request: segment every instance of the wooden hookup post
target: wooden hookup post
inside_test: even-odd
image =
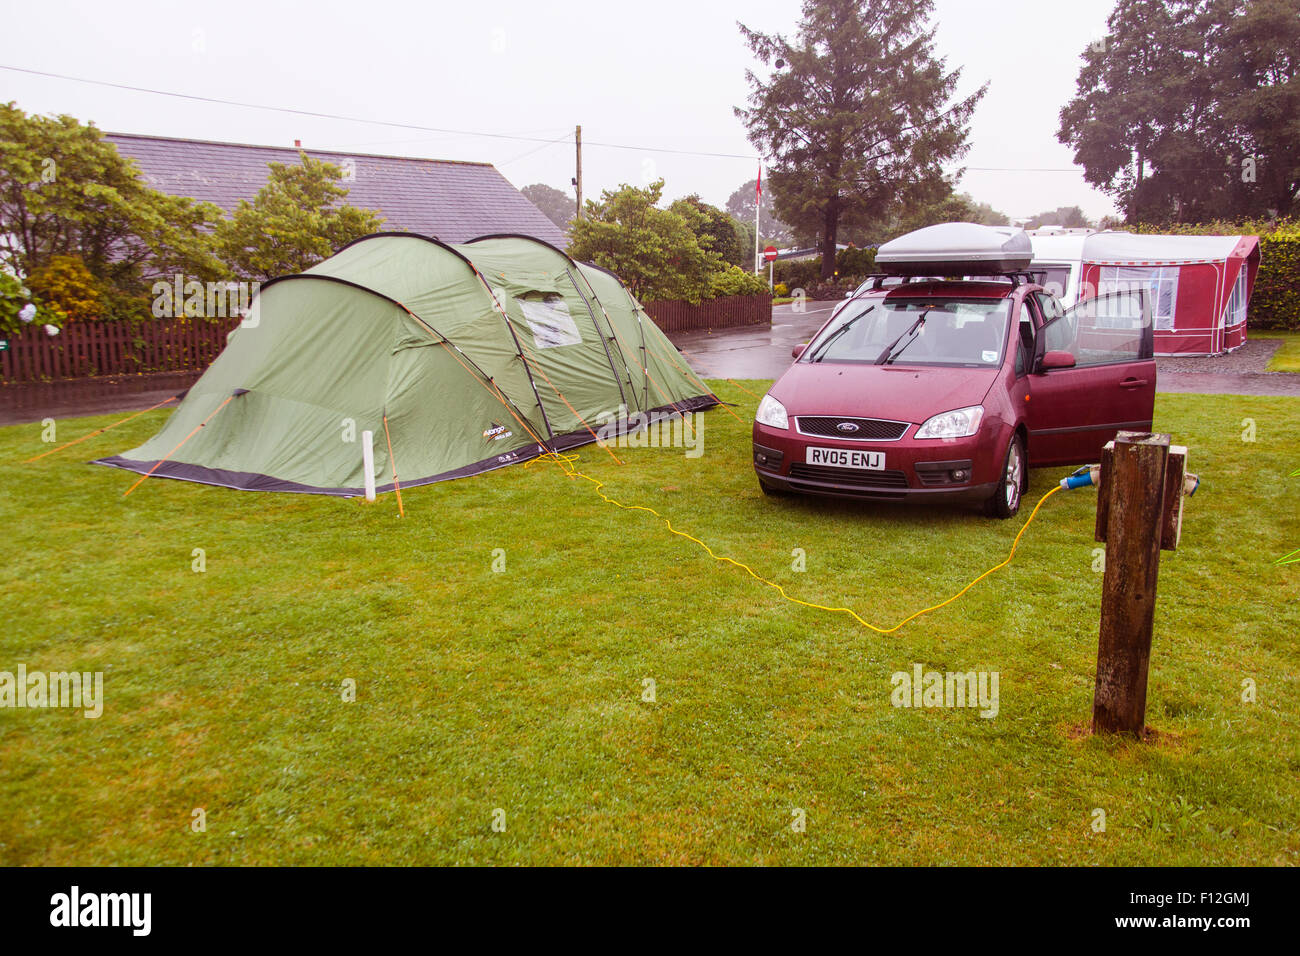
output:
[[[1093,733],[1128,733],[1140,735],[1144,729],[1147,682],[1156,601],[1160,549],[1176,549],[1181,532],[1182,502],[1186,468],[1186,448],[1171,445],[1171,436],[1121,431],[1102,453],[1095,539],[1107,544],[1092,725]]]

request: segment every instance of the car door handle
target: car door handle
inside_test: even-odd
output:
[[[1144,379],[1129,378],[1119,382],[1119,387],[1127,389],[1139,388],[1147,385],[1148,381]]]

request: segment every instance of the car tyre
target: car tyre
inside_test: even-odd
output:
[[[1026,463],[1023,442],[1018,433],[1013,433],[1008,445],[1000,478],[996,490],[986,504],[986,512],[989,516],[1001,519],[1011,518],[1019,511],[1023,492],[1027,483]]]

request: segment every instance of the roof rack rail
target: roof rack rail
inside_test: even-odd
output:
[[[894,278],[901,279],[900,286],[915,281],[984,281],[988,279],[1008,279],[1014,288],[1023,282],[1027,284],[1037,284],[1039,279],[1036,273],[1042,270],[1023,270],[993,271],[963,275],[959,278],[918,276],[914,275],[902,275],[896,272],[871,273],[863,281],[873,281],[872,290],[881,290],[885,279]]]

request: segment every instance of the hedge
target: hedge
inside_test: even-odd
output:
[[[1258,329],[1300,330],[1300,222],[1284,220],[1279,222],[1214,222],[1205,224],[1141,225],[1135,231],[1143,233],[1192,235],[1256,235],[1260,237],[1260,266],[1249,307],[1249,326]]]
[[[793,260],[781,260],[774,263],[774,281],[783,283],[791,290],[802,288],[811,298],[816,290],[827,291],[834,289],[851,289],[859,285],[864,278],[875,271],[874,249],[849,247],[838,251],[836,258],[836,278],[825,282],[821,278],[821,257]]]

